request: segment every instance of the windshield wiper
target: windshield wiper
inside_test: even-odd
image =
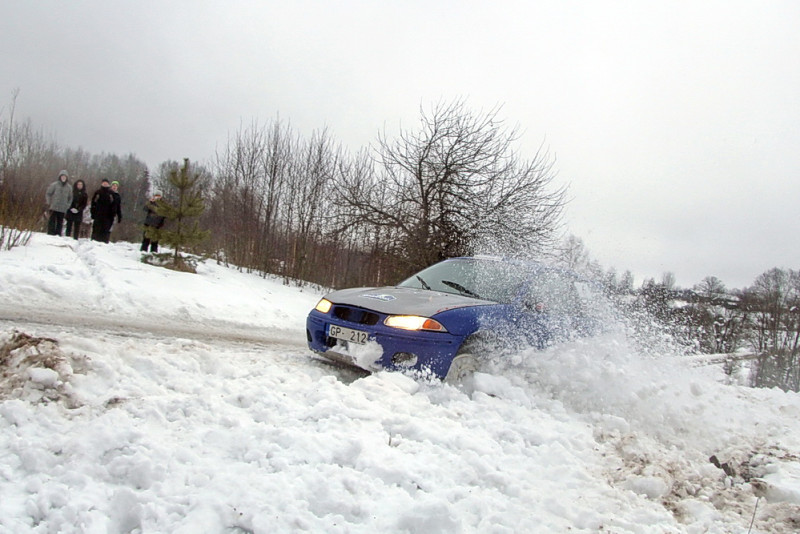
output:
[[[455,289],[464,295],[469,296],[480,299],[481,298],[479,295],[460,284],[459,283],[446,280],[442,280],[441,283]]]
[[[418,275],[416,276],[417,280],[421,283],[423,289],[427,290],[431,290],[431,287],[427,284],[423,278]]]

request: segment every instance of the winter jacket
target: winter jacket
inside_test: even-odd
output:
[[[92,196],[90,211],[92,218],[96,221],[101,221],[111,224],[118,210],[117,203],[114,195],[110,188],[106,186],[101,186]]]
[[[166,217],[158,214],[156,210],[157,206],[156,202],[150,201],[143,207],[146,212],[146,216],[144,222],[144,226],[152,227],[156,228],[160,228],[164,225]]]
[[[67,171],[61,171],[56,181],[51,184],[46,191],[46,200],[50,210],[57,212],[64,213],[68,211],[73,199],[72,187],[69,183]],[[67,180],[62,182],[60,178],[62,175],[67,177]]]
[[[69,209],[66,213],[66,219],[75,222],[81,222],[83,218],[83,214],[88,202],[88,195],[85,189],[85,184],[83,189],[77,189],[77,181],[73,188],[73,198]]]
[[[117,191],[116,193],[112,188],[111,192],[114,197],[115,207],[114,216],[116,216],[119,223],[121,223],[122,217],[121,200],[121,196]]]

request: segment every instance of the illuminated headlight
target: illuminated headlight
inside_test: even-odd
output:
[[[322,313],[328,313],[332,307],[332,303],[326,299],[325,300],[324,298],[319,301],[315,307],[315,311],[316,310]]]
[[[390,327],[416,331],[420,330],[442,332],[447,332],[444,326],[434,319],[419,316],[403,315],[388,316],[383,323]]]

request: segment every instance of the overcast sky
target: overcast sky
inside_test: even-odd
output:
[[[517,148],[528,158],[544,143],[556,158],[557,183],[569,185],[568,230],[583,239],[590,253],[607,268],[630,269],[639,280],[673,271],[680,286],[689,287],[712,274],[732,288],[747,286],[770,267],[800,268],[800,2],[790,1],[451,1],[126,1],[86,0],[78,2],[0,0],[0,107],[6,112],[14,89],[19,89],[17,116],[28,118],[62,145],[98,153],[135,154],[152,168],[168,159],[208,161],[240,125],[281,117],[303,136],[324,127],[351,152],[375,142],[378,131],[417,127],[420,107],[464,97],[475,112],[501,105],[500,117],[523,132]]]

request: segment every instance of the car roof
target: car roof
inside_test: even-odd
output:
[[[446,259],[442,261],[465,260],[472,260],[493,261],[521,267],[532,271],[551,272],[561,274],[582,281],[592,284],[596,284],[596,282],[571,270],[566,268],[548,265],[538,260],[521,259],[504,256],[483,254],[478,254],[471,256],[461,256]]]
[[[558,267],[550,266],[540,261],[534,260],[528,260],[502,256],[477,254],[473,256],[462,256],[450,258],[442,261],[463,260],[473,260],[492,261],[538,270],[543,270],[558,271],[568,273],[572,273],[572,271]]]

